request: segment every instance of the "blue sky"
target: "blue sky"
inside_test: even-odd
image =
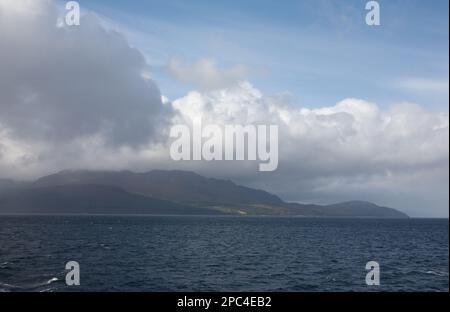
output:
[[[332,105],[345,98],[354,97],[375,102],[382,107],[404,101],[416,103],[433,111],[448,111],[448,78],[449,70],[448,21],[448,0],[423,1],[417,0],[399,0],[379,1],[381,8],[381,27],[370,27],[365,24],[365,0],[329,1],[322,0],[294,1],[249,0],[236,2],[196,0],[186,1],[128,1],[80,0],[81,8],[94,11],[124,32],[131,43],[143,52],[152,68],[152,75],[165,95],[172,99],[182,96],[193,87],[172,79],[167,73],[166,66],[171,59],[177,58],[189,64],[203,58],[213,58],[222,69],[241,64],[249,70],[248,79],[265,94],[290,93],[294,103],[307,107],[318,107]]]

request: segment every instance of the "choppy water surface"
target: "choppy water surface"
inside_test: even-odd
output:
[[[0,291],[374,291],[449,291],[448,263],[448,220],[411,219],[407,220],[335,219],[253,217],[74,216],[0,216]],[[365,264],[372,260],[379,262],[381,269],[381,287],[368,287],[365,283]],[[81,286],[65,286],[65,263],[74,260],[80,262]]]

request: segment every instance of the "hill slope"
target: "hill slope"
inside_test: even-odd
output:
[[[85,184],[81,185],[63,185],[31,188],[10,193],[4,196],[0,197],[0,212],[5,213],[52,213],[75,214],[79,213],[94,214],[161,214],[194,215],[217,214],[217,211],[189,206],[158,199],[150,198],[142,195],[129,193],[117,187],[101,185],[94,185]]]

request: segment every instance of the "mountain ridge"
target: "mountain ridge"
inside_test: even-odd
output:
[[[177,170],[152,170],[147,172],[137,173],[128,170],[120,171],[64,170],[57,173],[41,177],[30,183],[24,184],[7,191],[0,190],[0,213],[24,212],[67,213],[89,213],[87,207],[91,207],[93,213],[148,214],[221,214],[244,215],[279,215],[325,217],[366,217],[389,218],[408,218],[406,214],[392,208],[379,206],[365,201],[351,201],[329,205],[289,203],[277,196],[268,192],[239,185],[232,181],[205,177],[193,172]],[[8,181],[7,185],[15,185]]]

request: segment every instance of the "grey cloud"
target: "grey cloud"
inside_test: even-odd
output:
[[[6,2],[0,8],[0,124],[10,130],[10,136],[22,140],[39,140],[51,142],[64,142],[101,133],[105,139],[105,143],[117,146],[126,145],[135,146],[147,143],[156,137],[157,130],[170,114],[170,107],[162,105],[160,93],[155,83],[142,75],[148,69],[143,56],[135,49],[131,48],[121,35],[112,31],[106,31],[100,26],[95,16],[89,14],[83,17],[80,26],[56,27],[57,11],[52,2],[37,0],[38,8],[27,8],[24,2],[22,9],[14,11],[13,4]]]

